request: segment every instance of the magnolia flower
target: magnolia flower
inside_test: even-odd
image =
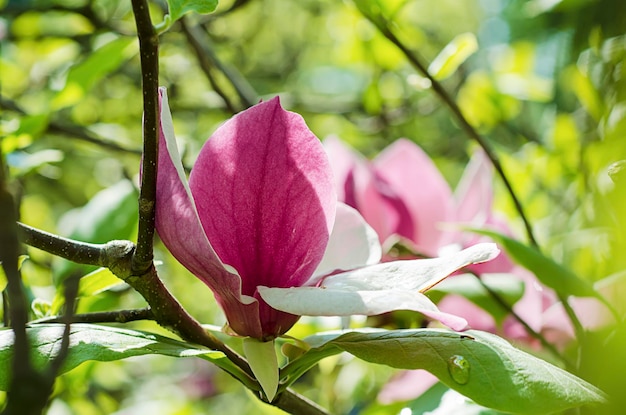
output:
[[[204,145],[187,181],[177,148],[165,90],[160,88],[161,121],[156,204],[156,228],[164,244],[181,263],[212,290],[234,333],[265,341],[285,333],[303,315],[372,315],[400,309],[414,310],[441,321],[452,328],[461,329],[467,325],[464,319],[440,311],[422,292],[461,267],[493,259],[499,252],[494,244],[481,244],[442,258],[375,264],[380,260],[381,250],[376,236],[356,211],[338,202],[334,191],[332,171],[322,145],[298,114],[282,110],[278,97],[259,104],[235,116],[222,125]]]
[[[378,234],[382,243],[400,237],[411,242],[417,251],[429,256],[436,256],[443,252],[468,247],[488,239],[461,231],[460,226],[479,228],[487,226],[508,234],[508,226],[492,211],[493,181],[490,162],[482,151],[475,152],[454,192],[429,156],[416,144],[406,139],[396,140],[371,161],[345,145],[337,137],[330,137],[324,142],[335,176],[335,185],[339,200],[357,209]],[[494,272],[508,272],[513,265],[506,255],[501,255],[496,259],[479,266],[481,271]]]

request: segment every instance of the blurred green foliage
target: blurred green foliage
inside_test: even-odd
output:
[[[470,0],[466,1],[382,0],[364,3],[389,18],[402,42],[431,62],[454,38],[467,32],[476,36],[479,49],[442,82],[472,125],[494,145],[535,229],[543,253],[591,284],[626,270],[626,182],[610,167],[626,158],[626,3],[621,0]],[[334,134],[370,157],[401,136],[415,141],[430,154],[452,185],[456,184],[472,146],[446,108],[401,53],[363,17],[353,3],[324,0],[224,0],[210,16],[186,15],[185,26],[197,28],[212,65],[204,70],[189,42],[189,32],[179,21],[160,36],[161,84],[168,87],[176,131],[187,165],[191,165],[204,141],[220,123],[248,104],[239,91],[254,91],[259,99],[280,94],[285,107],[300,113],[320,139]],[[136,214],[133,208],[140,159],[142,102],[139,57],[129,0],[11,0],[0,2],[1,143],[20,204],[21,221],[41,229],[98,243],[111,239],[134,239]],[[279,413],[243,392],[228,376],[203,363],[152,357],[106,364],[88,363],[58,379],[52,406],[55,414],[105,414],[112,413],[197,414],[223,410],[232,413]],[[309,397],[341,414],[380,407],[374,396],[393,371],[338,357],[324,361],[295,385]],[[616,395],[615,408],[623,408],[625,398],[617,389],[624,372],[625,328],[616,326],[580,339],[581,375]],[[208,290],[157,245],[160,275],[188,310],[201,321],[219,325],[224,321]],[[34,304],[53,301],[56,283],[66,273],[89,271],[63,266],[47,254],[31,248],[21,270]],[[120,287],[79,301],[80,312],[144,306],[138,295]],[[496,208],[505,213],[519,240],[524,238],[519,218],[500,182],[496,182]],[[323,320],[304,319],[293,334],[301,338],[323,328]],[[151,2],[154,23],[162,22],[167,11],[162,2]],[[166,333],[151,322],[134,323],[133,327]],[[618,293],[624,283],[622,277],[612,289]]]

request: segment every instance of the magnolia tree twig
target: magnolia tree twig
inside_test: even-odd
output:
[[[524,224],[527,236],[533,246],[538,247],[538,243],[535,237],[530,223],[525,213],[524,209],[513,188],[502,166],[498,157],[486,140],[481,136],[467,120],[454,100],[441,84],[429,72],[418,53],[410,50],[391,30],[387,21],[381,16],[376,17],[362,11],[362,13],[379,31],[401,51],[414,68],[430,81],[434,92],[445,104],[450,110],[460,125],[463,131],[472,139],[478,143],[492,163],[497,173],[500,177],[508,192],[514,205]]]
[[[496,302],[505,310],[518,322],[522,325],[527,333],[532,337],[539,341],[544,348],[551,353],[554,357],[558,359],[570,370],[574,367],[570,361],[557,350],[555,346],[546,339],[541,333],[536,331],[520,316],[515,311],[511,305],[499,294],[483,281],[479,274],[470,271],[471,274],[474,275],[481,285]]]
[[[200,67],[214,90],[222,99],[228,110],[233,114],[244,108],[236,108],[228,95],[221,87],[213,75],[212,70],[212,64],[207,54],[204,53],[204,45],[200,40],[198,34],[195,29],[189,27],[185,17],[182,17],[179,22],[183,32],[185,35],[197,58]]]
[[[100,312],[96,312],[76,314],[69,316],[57,316],[47,317],[35,320],[29,322],[29,325],[39,324],[60,323],[64,323],[69,320],[72,323],[125,323],[133,321],[146,320],[155,320],[155,317],[150,308],[144,308],[140,309],[136,309]]]
[[[132,264],[133,275],[144,275],[152,267],[155,214],[156,186],[158,156],[159,120],[158,112],[159,106],[158,98],[159,76],[158,47],[158,36],[152,24],[149,12],[147,0],[132,0],[132,5],[135,18],[139,42],[142,78],[143,106],[143,154],[141,186],[139,200],[139,222],[137,246],[133,253]]]
[[[211,41],[208,36],[197,27],[187,23],[183,23],[182,27],[185,34],[194,51],[202,69],[206,72],[205,66],[209,69],[214,67],[221,72],[229,81],[237,93],[242,104],[246,108],[250,107],[258,103],[258,94],[241,74],[221,61],[214,50]]]

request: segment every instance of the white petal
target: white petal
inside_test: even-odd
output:
[[[338,203],[334,226],[324,255],[313,276],[322,276],[336,270],[347,270],[378,263],[382,255],[382,251],[377,234],[365,221],[358,211],[343,203]]]
[[[444,279],[453,272],[468,265],[488,261],[496,257],[500,252],[494,243],[481,243],[453,254],[438,258],[428,259],[396,261],[374,265],[343,273],[330,276],[323,281],[322,287],[329,289],[335,289],[349,291],[371,291],[384,290],[415,291],[424,292]]]
[[[367,291],[349,291],[337,289],[329,289],[313,287],[273,288],[258,286],[258,292],[264,300],[275,309],[298,315],[325,316],[376,315],[396,310],[409,310],[419,312],[427,316],[438,320],[456,330],[464,329],[468,324],[463,318],[439,311],[434,303],[421,293],[395,290]]]

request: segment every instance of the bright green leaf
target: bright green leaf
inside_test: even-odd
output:
[[[6,276],[4,269],[1,265],[3,264],[0,261],[0,292],[4,291],[8,282]],[[28,260],[28,255],[20,255],[18,258],[18,269],[21,269],[21,267],[23,263],[27,258]]]
[[[71,328],[70,341],[70,350],[60,373],[66,372],[89,360],[104,361],[111,361],[123,359],[134,356],[153,354],[177,357],[189,357],[196,356],[213,362],[219,366],[230,366],[222,353],[157,335],[144,332],[111,327],[86,324],[72,324]],[[36,369],[42,370],[58,353],[65,326],[61,324],[43,324],[28,328],[27,332],[32,344],[31,351],[31,360]],[[6,390],[9,380],[14,335],[11,329],[0,330],[0,390]]]
[[[472,232],[488,236],[501,245],[513,260],[535,274],[541,283],[553,289],[557,292],[565,296],[572,295],[582,297],[598,297],[598,293],[594,289],[591,283],[579,278],[578,276],[568,269],[542,254],[534,248],[496,232],[487,230],[471,229]]]
[[[365,361],[403,369],[424,369],[438,377],[441,382],[483,406],[501,411],[522,414],[544,414],[588,404],[605,403],[605,394],[592,385],[566,371],[515,348],[504,340],[492,334],[473,330],[461,333],[437,329],[417,329],[413,330],[366,330],[320,334],[305,339],[313,348],[297,361],[286,366],[281,375],[289,383],[322,358],[345,351]]]
[[[470,56],[478,50],[478,43],[474,34],[468,32],[456,36],[451,42],[447,44],[437,57],[433,60],[429,66],[428,71],[435,79],[440,80],[446,79],[454,73],[463,62]]]
[[[265,394],[270,402],[273,400],[276,395],[279,379],[277,358],[274,346],[274,341],[263,342],[252,338],[245,338],[243,342],[244,353],[250,365],[252,371],[262,387]]]
[[[121,65],[133,56],[137,51],[136,41],[130,37],[121,37],[104,45],[91,54],[83,61],[75,65],[70,69],[64,89],[57,95],[53,101],[53,108],[58,109],[75,104],[83,97],[85,92],[90,90],[94,84],[102,79],[107,75],[118,69]]]
[[[80,279],[77,297],[87,297],[95,295],[125,283],[111,272],[108,268],[100,268],[84,276]],[[54,315],[58,314],[61,308],[65,302],[65,298],[62,290],[57,290],[57,292],[52,303],[50,314]]]
[[[164,21],[156,26],[159,31],[165,30],[171,26],[176,21],[186,14],[186,13],[193,12],[201,14],[207,14],[213,12],[216,8],[218,4],[218,0],[167,0],[169,12],[165,17]]]

